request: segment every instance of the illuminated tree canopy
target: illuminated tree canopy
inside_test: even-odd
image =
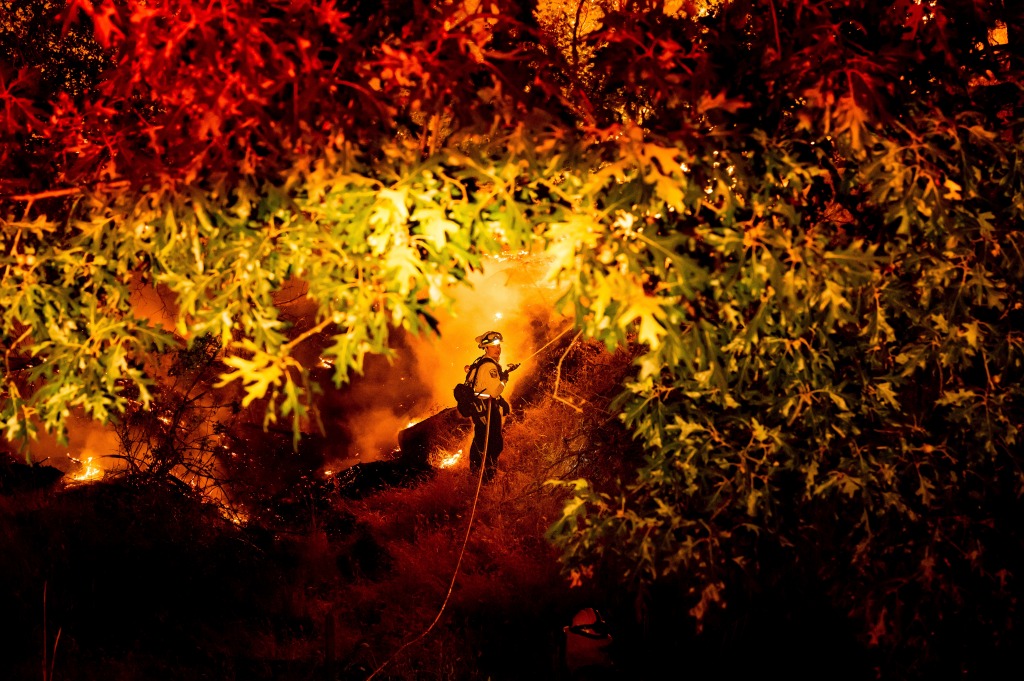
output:
[[[21,2],[22,17],[84,39],[76,53],[5,20],[0,67],[0,298],[3,302],[3,423],[10,440],[43,426],[60,431],[72,408],[106,421],[124,409],[127,384],[148,393],[147,356],[180,341],[132,312],[131,286],[157,286],[174,296],[179,337],[214,336],[226,349],[222,382],[242,386],[246,401],[271,397],[269,417],[301,421],[308,404],[308,373],[291,353],[304,336],[290,333],[273,298],[284,281],[303,280],[318,307],[315,330],[330,332],[337,383],[386,346],[390,329],[430,332],[432,316],[485,255],[523,248],[547,254],[578,328],[612,348],[635,342],[644,347],[618,407],[648,455],[634,479],[600,491],[581,480],[552,535],[578,574],[609,565],[638,581],[678,580],[691,590],[697,619],[759,569],[759,552],[775,547],[823,582],[873,641],[923,641],[934,612],[955,612],[997,624],[1018,616],[1021,529],[1012,524],[1024,488],[1019,433],[1024,415],[1024,276],[1021,9],[999,1],[739,0],[725,4],[595,1],[575,42],[542,20],[551,3],[295,1],[177,2]],[[837,546],[838,555],[818,557],[822,545]]]

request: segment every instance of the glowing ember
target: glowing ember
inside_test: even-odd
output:
[[[318,366],[324,369],[330,369],[334,367],[334,363],[333,359],[321,356],[319,357]]]
[[[518,261],[527,258],[531,255],[529,251],[525,250],[521,250],[516,252],[511,252],[498,255],[492,255],[491,258],[497,262]]]
[[[83,460],[72,458],[70,459],[81,466],[81,470],[71,476],[72,480],[76,482],[87,482],[97,480],[103,477],[104,472],[102,468],[93,462],[93,457],[87,457]]]
[[[454,466],[460,459],[463,453],[462,448],[456,452],[440,458],[437,464],[439,468],[448,468]]]
[[[230,522],[237,525],[243,525],[247,523],[249,519],[248,513],[236,510],[230,507],[222,506],[220,509],[222,516]]]

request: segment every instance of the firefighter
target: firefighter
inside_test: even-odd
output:
[[[619,678],[614,673],[614,662],[609,649],[612,642],[612,637],[608,626],[599,612],[593,608],[581,609],[573,618],[572,625],[563,628],[566,636],[565,647],[565,663],[570,679],[576,680],[593,679],[591,680]]]
[[[506,371],[500,365],[502,334],[496,331],[489,331],[474,339],[485,354],[467,368],[467,379],[472,381],[472,389],[481,406],[473,416],[474,436],[470,451],[470,470],[475,476],[483,465],[483,482],[490,482],[496,473],[498,458],[503,449],[502,426],[502,417],[509,413],[509,404],[502,396],[509,374],[519,365],[510,365]]]

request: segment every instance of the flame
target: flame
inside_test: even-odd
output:
[[[459,449],[458,451],[452,454],[448,454],[447,456],[442,455],[438,462],[437,466],[440,468],[449,468],[455,465],[460,459],[463,453],[463,449]]]
[[[240,526],[249,522],[249,515],[243,511],[239,511],[228,506],[221,506],[220,511],[221,515],[230,522]]]
[[[81,460],[69,457],[73,461],[81,466],[81,470],[77,473],[71,476],[72,480],[76,482],[87,482],[97,480],[103,477],[104,473],[103,469],[97,464],[93,463],[94,457],[89,456]]]

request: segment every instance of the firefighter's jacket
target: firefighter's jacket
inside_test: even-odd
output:
[[[501,396],[505,386],[505,381],[502,377],[503,373],[497,361],[489,358],[485,358],[480,361],[479,368],[474,370],[476,373],[473,389],[475,393],[478,397],[484,397],[497,398]]]

